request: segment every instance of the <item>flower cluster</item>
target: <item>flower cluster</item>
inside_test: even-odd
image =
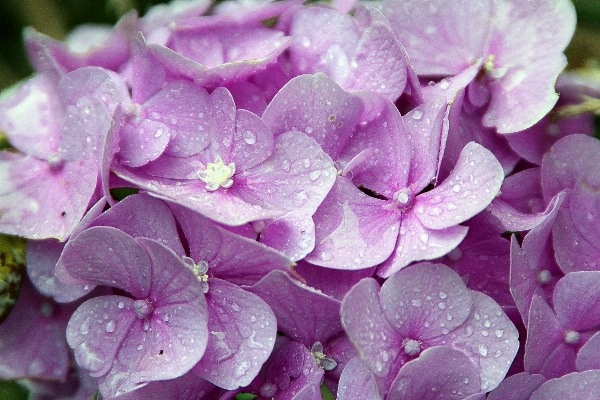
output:
[[[591,398],[600,391],[600,248],[595,240],[600,212],[600,150],[591,113],[557,118],[557,108],[580,101],[580,95],[600,96],[600,87],[562,71],[567,62],[563,52],[575,29],[575,13],[570,0],[387,0],[371,2],[336,0],[328,4],[262,0],[220,2],[180,0],[153,8],[143,17],[127,13],[115,27],[82,26],[61,43],[29,28],[24,41],[36,74],[0,97],[0,130],[12,147],[0,153],[0,233],[26,238],[26,268],[17,302],[0,327],[0,379],[24,379],[37,398],[88,399],[98,392],[102,399],[321,399],[323,390],[340,400],[409,399],[538,399]]]

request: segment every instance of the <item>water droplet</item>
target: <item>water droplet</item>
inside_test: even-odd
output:
[[[245,143],[250,144],[255,144],[256,142],[256,136],[252,131],[248,130],[247,130],[243,132],[242,136]]]
[[[454,185],[452,189],[455,193],[459,193],[461,190],[461,189],[460,185]]]
[[[87,320],[80,326],[79,331],[81,334],[85,335],[89,333],[89,320]]]
[[[420,307],[422,304],[421,300],[415,299],[413,300],[411,300],[411,304],[415,307]]]
[[[381,372],[383,368],[383,366],[381,362],[377,361],[375,364],[375,368],[377,372]]]
[[[442,309],[442,310],[446,308],[446,303],[442,302],[438,303],[438,308]]]
[[[442,291],[440,293],[439,291],[439,296],[442,300],[443,299],[447,298],[448,294]]]
[[[440,82],[440,88],[444,90],[448,89],[452,83],[450,79],[446,78],[445,78],[441,81]]]
[[[416,110],[412,112],[411,117],[416,120],[420,120],[422,118],[423,114],[424,113],[420,110]]]
[[[307,127],[306,126],[305,131],[307,134],[311,134],[313,132],[313,128],[311,127]]]
[[[302,45],[305,47],[309,47],[311,44],[311,40],[307,37],[303,37],[301,41]]]
[[[321,175],[321,171],[320,170],[316,170],[311,172],[310,171],[309,176],[308,174],[310,180],[313,181],[317,180],[320,176]]]
[[[487,319],[484,323],[484,326],[488,328],[491,326],[491,322],[488,320]]]
[[[495,331],[495,335],[499,338],[503,336],[504,331],[499,329]]]
[[[325,261],[328,261],[332,259],[333,258],[331,254],[325,251],[324,250],[321,254],[321,259]]]
[[[240,306],[235,303],[232,304],[232,309],[237,312],[239,312],[241,310]]]
[[[478,351],[481,356],[486,357],[487,357],[488,352],[488,348],[487,348],[486,344],[483,343],[478,345]]]
[[[106,332],[111,333],[115,331],[116,325],[115,321],[112,321],[112,320],[108,322],[105,327]]]
[[[143,345],[141,344],[137,346],[137,350],[140,351],[143,349]]]
[[[121,301],[118,303],[118,307],[119,309],[123,309],[124,307],[124,302]]]
[[[144,331],[148,331],[150,323],[148,319],[145,319],[143,323],[143,329]]]

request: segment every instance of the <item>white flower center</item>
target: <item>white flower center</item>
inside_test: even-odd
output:
[[[420,344],[418,341],[411,339],[405,338],[403,341],[403,346],[407,355],[411,356],[415,356],[419,354],[421,350]]]
[[[580,338],[580,334],[578,332],[571,330],[567,330],[565,333],[565,342],[569,344],[574,344],[578,343]]]
[[[231,179],[235,172],[235,163],[225,164],[221,158],[217,155],[216,163],[207,163],[206,170],[197,172],[198,176],[206,183],[206,191],[216,191],[219,187],[228,188],[233,185],[233,179]]]

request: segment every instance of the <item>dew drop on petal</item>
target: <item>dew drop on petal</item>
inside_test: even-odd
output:
[[[422,119],[423,113],[421,110],[414,110],[411,115],[413,119],[418,120]]]
[[[310,180],[313,181],[317,180],[320,176],[321,175],[321,171],[320,170],[316,170],[311,172],[310,171],[309,176],[308,174]]]
[[[106,332],[111,333],[115,331],[116,325],[115,321],[110,320],[105,326],[105,328]]]
[[[86,320],[79,328],[79,332],[84,335],[88,334],[89,332],[89,320]]]
[[[486,357],[487,357],[488,352],[488,348],[487,348],[486,344],[482,343],[478,345],[478,351],[481,356]]]
[[[252,131],[248,130],[247,130],[243,132],[242,136],[245,143],[250,144],[255,144],[256,142],[256,136]]]

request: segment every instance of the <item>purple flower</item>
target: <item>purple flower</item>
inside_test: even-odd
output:
[[[208,338],[206,302],[200,284],[180,258],[170,249],[154,240],[142,238],[135,239],[119,230],[109,227],[92,227],[81,233],[70,242],[63,253],[63,264],[62,279],[74,283],[101,284],[117,288],[132,296],[114,295],[95,297],[82,304],[71,317],[67,330],[67,341],[74,350],[77,363],[96,378],[103,396],[111,398],[135,389],[151,381],[177,378],[187,372],[200,360],[206,348]]]
[[[551,110],[558,98],[554,86],[557,77],[566,64],[566,57],[562,53],[573,33],[575,26],[575,11],[571,1],[564,0],[551,2],[539,1],[528,2],[526,6],[517,1],[507,0],[496,2],[487,0],[448,4],[441,0],[425,3],[397,0],[383,1],[382,11],[389,21],[397,37],[406,47],[411,60],[419,76],[454,76],[476,63],[481,67],[482,83],[475,81],[471,84],[482,86],[476,90],[488,91],[489,103],[482,121],[486,127],[496,127],[499,133],[511,133],[530,127]]]
[[[434,365],[441,361],[426,361],[453,357],[476,375],[462,376],[465,383],[476,381],[475,392],[470,385],[465,386],[472,393],[491,390],[498,385],[506,373],[518,349],[517,330],[493,300],[481,293],[468,290],[460,277],[449,268],[441,264],[421,263],[404,269],[391,276],[380,288],[374,279],[363,279],[347,293],[342,302],[341,315],[344,329],[377,379],[380,393],[385,394],[388,390],[395,391],[404,386],[401,382],[405,379],[420,379],[430,364]],[[436,374],[427,375],[419,386],[426,387],[426,381],[434,385],[443,385]],[[456,376],[447,378],[454,384],[459,385],[458,371]],[[427,354],[426,359],[420,360],[422,354]]]
[[[290,29],[291,42],[290,55],[293,75],[321,72],[325,73],[345,90],[360,90],[377,92],[394,101],[402,94],[406,85],[409,65],[404,49],[398,41],[382,15],[376,10],[368,10],[363,7],[358,8],[355,17],[340,12],[336,10],[322,7],[306,7],[297,12],[292,19]]]
[[[330,159],[313,140],[298,132],[290,131],[274,138],[269,130],[257,116],[246,110],[236,110],[231,94],[224,88],[217,88],[206,99],[205,110],[190,117],[190,121],[198,124],[202,132],[194,137],[198,140],[185,140],[185,136],[174,144],[171,152],[140,168],[128,168],[120,164],[114,164],[113,168],[120,177],[148,190],[156,196],[171,200],[197,211],[218,222],[230,225],[240,225],[250,221],[277,217],[294,210],[300,209],[307,215],[312,215],[330,188],[335,178],[335,171]],[[181,92],[201,91],[188,84],[182,84]],[[169,118],[169,110],[165,109],[166,113],[158,118]]]
[[[22,85],[12,95],[0,102],[0,125],[17,151],[0,153],[0,168],[4,177],[0,191],[0,230],[5,233],[36,239],[55,238],[65,240],[82,218],[94,193],[101,170],[108,169],[101,159],[111,122],[111,116],[125,92],[124,84],[113,74],[99,68],[82,68],[60,77],[50,73],[36,76]]]
[[[6,319],[0,326],[0,379],[33,379],[49,381],[64,382],[67,378],[69,367],[69,354],[64,332],[69,318],[75,307],[67,305],[59,305],[37,293],[27,278],[22,280],[19,297],[13,309]]]
[[[600,322],[600,311],[598,307],[600,300],[600,293],[597,288],[600,281],[600,272],[596,271],[570,272],[557,283],[552,296],[553,309],[538,295],[534,295],[529,312],[527,339],[525,351],[525,371],[531,373],[539,373],[548,378],[559,377],[591,365],[593,369],[598,364],[590,361],[597,348],[597,339],[591,342],[589,346],[585,348],[586,342],[597,333]],[[586,359],[579,361],[579,354]]]

